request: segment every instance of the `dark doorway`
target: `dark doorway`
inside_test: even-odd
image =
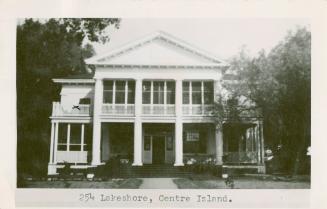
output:
[[[152,160],[153,164],[164,164],[165,162],[165,136],[153,136],[152,142],[153,144]]]

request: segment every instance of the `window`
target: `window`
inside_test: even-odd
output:
[[[201,82],[192,82],[192,104],[202,104],[201,99]]]
[[[114,104],[112,103],[119,104],[125,104],[126,101],[127,103],[128,104],[132,104],[134,103],[135,91],[135,82],[133,81],[124,81],[118,80],[112,81],[114,80],[107,80],[109,81],[104,81],[103,103],[110,104]],[[127,93],[126,90],[126,84],[127,86]],[[113,98],[114,96],[115,94],[115,98]]]
[[[135,82],[133,81],[128,81],[128,91],[127,96],[128,100],[127,103],[130,104],[134,104],[135,92]]]
[[[69,150],[74,151],[80,151],[81,149],[81,125],[79,124],[71,124],[70,127],[70,139]]]
[[[142,90],[142,103],[145,104],[151,104],[151,97],[153,98],[152,104],[165,104],[165,95],[166,97],[166,104],[175,104],[175,82],[169,81],[143,81]],[[153,89],[151,89],[151,84],[153,87]],[[166,92],[165,89],[165,85],[166,87]]]
[[[175,83],[173,82],[166,82],[167,88],[167,104],[175,104]]]
[[[64,123],[59,123],[58,132],[58,148],[57,148],[59,151],[63,151],[67,150],[67,130],[68,124]]]
[[[166,150],[168,151],[172,151],[173,149],[173,140],[172,136],[167,136],[166,139]]]
[[[116,81],[115,83],[116,87],[115,96],[115,104],[124,104],[125,102],[125,81]]]
[[[199,141],[200,139],[200,133],[197,131],[189,131],[187,132],[186,133],[186,141]]]
[[[89,135],[92,134],[90,125],[84,124],[73,124],[61,123],[60,122],[58,132],[59,130],[58,137],[58,145],[57,150],[60,151],[81,151],[82,149],[82,126],[84,125],[84,139],[83,150],[87,150],[86,148],[86,144],[89,144],[91,138],[93,137]],[[69,132],[71,134],[68,136]],[[68,140],[69,137],[69,142]]]
[[[160,82],[162,81],[158,82],[153,82],[153,104],[164,104],[164,82]]]
[[[190,102],[189,98],[190,94],[189,83],[191,82],[183,82],[183,104],[189,104]]]
[[[104,81],[104,88],[103,99],[103,103],[105,103],[112,104],[113,102],[113,81],[111,80],[109,81]]]
[[[214,96],[213,88],[213,82],[193,81],[187,81],[183,82],[183,104],[212,104],[213,102],[213,94]],[[190,94],[191,96],[191,100],[193,101],[190,101]],[[202,100],[202,96],[203,94],[203,98]]]
[[[142,103],[145,104],[150,104],[151,102],[151,82],[149,81],[145,81],[143,82],[142,91],[142,96],[143,100]]]
[[[144,150],[147,151],[151,150],[151,136],[144,136]]]
[[[79,104],[91,104],[91,99],[89,98],[81,98],[79,102]]]
[[[183,147],[184,153],[206,153],[207,147],[207,138],[205,132],[193,127],[194,130],[188,130],[184,132],[183,133]]]
[[[204,88],[204,104],[213,104],[213,82],[203,82]]]

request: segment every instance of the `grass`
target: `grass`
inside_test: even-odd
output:
[[[115,189],[137,189],[142,184],[142,180],[140,179],[136,179],[132,178],[130,179],[114,179],[107,181],[27,181],[25,187],[26,188],[88,188]]]

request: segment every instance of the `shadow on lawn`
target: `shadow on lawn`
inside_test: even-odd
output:
[[[113,179],[106,181],[85,181],[87,180],[81,181],[66,180],[64,181],[26,181],[26,185],[25,188],[96,188],[103,189],[107,188],[114,189],[138,189],[141,184],[142,184],[142,180],[140,179],[136,179],[132,178],[130,179]]]

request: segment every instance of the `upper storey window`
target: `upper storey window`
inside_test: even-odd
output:
[[[143,81],[142,90],[142,100],[143,104],[175,104],[175,83],[170,81]]]
[[[213,87],[213,82],[211,81],[184,81],[183,84],[183,104],[212,104],[213,102],[213,94],[214,96]]]
[[[134,103],[135,93],[135,82],[133,81],[110,80],[104,82],[103,103],[112,104],[132,104]]]

